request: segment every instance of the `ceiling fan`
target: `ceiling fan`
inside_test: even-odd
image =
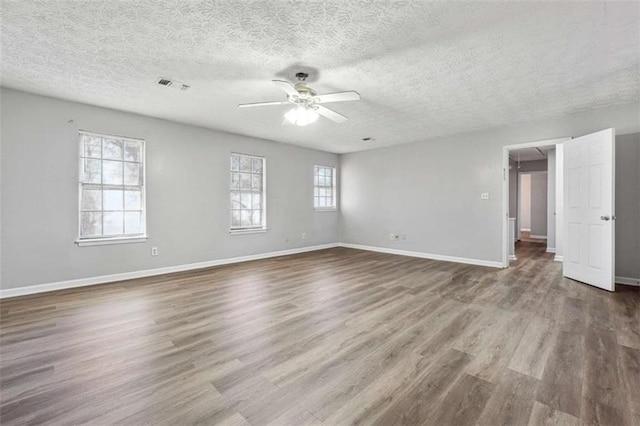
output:
[[[296,74],[299,83],[294,85],[287,81],[281,80],[273,80],[273,83],[282,89],[287,95],[287,101],[277,101],[240,104],[237,106],[241,108],[280,105],[293,105],[292,109],[286,113],[282,124],[285,125],[291,123],[300,126],[305,126],[314,122],[318,119],[320,115],[337,123],[342,123],[346,121],[347,117],[321,105],[325,103],[334,102],[355,101],[360,100],[360,95],[354,91],[348,91],[331,93],[319,95],[311,87],[307,86],[305,82],[308,77],[307,73],[300,72]]]

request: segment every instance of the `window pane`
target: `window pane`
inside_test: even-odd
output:
[[[103,161],[103,168],[104,184],[123,185],[123,163],[115,161]]]
[[[324,197],[320,197],[319,200],[319,207],[326,207],[326,199]]]
[[[104,198],[104,210],[123,210],[123,190],[103,190]]]
[[[241,157],[240,160],[240,171],[245,172],[251,172],[252,168],[252,159],[248,157]]]
[[[81,236],[84,237],[101,236],[102,232],[102,213],[98,212],[82,212],[81,215]]]
[[[252,225],[255,226],[260,226],[261,224],[261,211],[259,210],[253,210],[252,213]]]
[[[240,173],[231,173],[231,188],[232,190],[236,190],[240,188]]]
[[[255,194],[255,192],[252,196],[252,206],[250,206],[254,209],[260,209],[262,208],[261,199],[261,194]]]
[[[123,156],[123,141],[119,140],[109,139],[105,139],[103,143],[103,159],[113,159],[122,160]]]
[[[141,164],[137,163],[124,163],[124,185],[133,185],[138,186],[142,184],[141,179]]]
[[[241,205],[240,204],[240,193],[236,192],[232,192],[231,195],[231,209],[240,209]]]
[[[103,136],[94,136],[81,133],[80,143],[81,147],[80,172],[81,185],[80,190],[81,203],[80,222],[80,238],[96,238],[109,236],[145,234],[143,179],[144,142],[124,140],[117,137]],[[125,191],[125,185],[130,186]]]
[[[81,205],[82,210],[90,210],[94,211],[102,209],[102,191],[93,189],[82,189],[82,198]]]
[[[231,158],[231,171],[239,171],[240,169],[240,159],[238,156],[234,155],[232,155]]]
[[[125,210],[142,210],[142,206],[141,191],[124,191],[124,201],[125,205],[124,206]]]
[[[83,155],[86,157],[101,158],[102,152],[102,142],[101,138],[87,135],[83,135],[84,146]]]
[[[240,176],[240,180],[241,180],[240,184],[240,188],[243,190],[250,190],[251,188],[251,174],[247,173],[241,173]]]
[[[126,141],[124,147],[124,159],[127,161],[142,162],[141,147],[141,143],[137,142]]]
[[[142,212],[125,212],[125,234],[138,234],[143,233],[142,222]]]
[[[253,159],[252,160],[252,169],[253,173],[262,173],[263,165],[263,161],[264,160],[255,158]]]
[[[242,210],[240,211],[241,215],[241,226],[251,226],[251,210]]]
[[[241,196],[241,207],[239,208],[246,209],[250,209],[251,207],[251,193],[242,193]]]
[[[240,227],[241,223],[240,218],[240,210],[232,210],[231,226],[234,227]]]
[[[262,189],[262,175],[252,174],[252,190],[257,191],[261,191]]]
[[[123,212],[104,212],[104,235],[108,235],[110,236],[115,235],[119,235],[124,233],[123,226]]]
[[[101,160],[83,159],[83,175],[81,178],[83,183],[94,183],[101,184]]]

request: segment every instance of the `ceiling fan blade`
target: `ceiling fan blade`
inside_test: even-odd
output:
[[[333,102],[356,101],[361,99],[359,94],[354,91],[346,91],[342,92],[330,93],[327,94],[319,95],[315,97],[318,101],[324,103]]]
[[[282,80],[273,80],[271,81],[289,95],[292,96],[299,96],[300,94],[290,82]]]
[[[290,122],[292,121],[290,121],[285,117],[281,123],[282,126],[293,126],[293,123]]]
[[[319,114],[337,123],[344,123],[348,118],[345,116],[325,107],[318,105],[317,104],[314,108],[317,112]]]
[[[291,103],[288,101],[274,101],[272,102],[264,102],[252,103],[240,104],[237,106],[241,108],[254,107],[266,106],[277,105],[286,105]]]

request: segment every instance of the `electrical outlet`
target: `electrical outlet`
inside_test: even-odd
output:
[[[395,234],[391,233],[389,239],[391,240],[395,240]]]
[[[489,198],[489,193],[487,192],[483,192],[485,193],[481,193],[481,199],[484,200],[488,200]]]
[[[302,232],[304,233],[301,234],[302,240],[306,240],[306,233]]]
[[[151,250],[151,255],[153,256],[157,256],[158,254],[158,248],[156,247],[152,247]]]

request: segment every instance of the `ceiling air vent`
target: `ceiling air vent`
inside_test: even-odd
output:
[[[181,82],[175,80],[171,80],[166,78],[159,78],[157,82],[158,84],[162,86],[176,88],[174,89],[183,91],[187,90],[191,87],[190,86]]]

